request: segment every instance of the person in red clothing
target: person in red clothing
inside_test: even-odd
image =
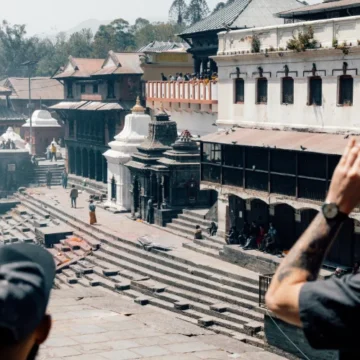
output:
[[[256,242],[258,249],[262,249],[260,248],[262,247],[265,235],[265,230],[263,226],[261,224],[259,227],[259,232],[257,237]]]

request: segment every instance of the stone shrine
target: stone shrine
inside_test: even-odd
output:
[[[53,139],[59,139],[62,133],[62,129],[57,120],[53,118],[50,112],[45,110],[36,110],[32,116],[32,155],[36,155],[43,156],[46,152],[48,146]],[[22,133],[24,138],[30,140],[30,120],[29,118],[22,127]]]
[[[137,151],[126,165],[131,173],[131,208],[133,219],[140,219],[163,226],[186,207],[198,205],[199,197],[200,156],[198,146],[188,131],[184,131],[177,141],[177,123],[169,120],[169,116],[162,108],[160,112],[149,125],[149,133],[144,143],[139,146]]]
[[[131,211],[131,198],[130,193],[131,181],[130,170],[124,165],[131,159],[131,155],[136,152],[137,148],[139,147],[146,137],[149,123],[152,117],[145,113],[145,109],[141,106],[139,97],[138,96],[136,104],[132,109],[132,113],[126,116],[123,130],[115,137],[115,141],[108,143],[111,149],[104,153],[108,163],[108,199],[105,206],[118,211]]]
[[[22,139],[20,135],[16,133],[12,127],[8,127],[6,132],[0,136],[0,142],[1,144],[4,140],[5,144],[8,140],[13,141],[16,147],[16,149],[25,149],[26,147],[26,142]]]

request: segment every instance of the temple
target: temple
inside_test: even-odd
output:
[[[104,155],[108,163],[108,198],[105,206],[116,211],[131,211],[131,199],[130,194],[131,178],[129,169],[124,165],[130,160],[131,156],[146,138],[148,127],[151,117],[145,113],[145,109],[141,106],[139,96],[136,104],[132,109],[132,113],[127,115],[125,119],[125,124],[123,130],[115,137],[115,141],[109,143],[110,149]]]
[[[51,116],[51,112],[44,110],[36,110],[32,115],[32,155],[42,156],[46,153],[46,149],[49,144],[55,139],[59,139],[62,133],[62,129],[57,120]],[[22,126],[21,133],[24,139],[28,142],[30,141],[30,119],[27,119],[26,123]]]
[[[148,135],[144,142],[139,146],[137,151],[126,165],[130,169],[132,183],[131,190],[131,211],[134,219],[141,219],[164,227],[168,222],[185,208],[196,204],[199,196],[199,178],[200,160],[198,147],[188,131],[184,131],[177,141],[177,125],[162,108],[159,114],[150,122]]]

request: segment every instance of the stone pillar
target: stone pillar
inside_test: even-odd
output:
[[[226,233],[226,224],[227,208],[229,204],[228,197],[228,196],[219,194],[218,203],[218,235],[222,237],[225,237]]]
[[[162,190],[161,186],[162,180],[160,175],[157,175],[157,195],[158,193],[157,202],[157,208],[160,209],[161,209],[162,197]]]

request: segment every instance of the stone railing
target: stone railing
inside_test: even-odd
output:
[[[197,81],[189,81],[179,82],[175,81],[171,82],[167,81],[148,81],[146,84],[146,101],[153,101],[187,103],[212,104],[217,104],[218,100],[217,81],[206,81],[201,80]]]
[[[317,42],[317,47],[326,48],[333,48],[335,39],[339,46],[358,46],[360,43],[360,16],[354,16],[352,17],[331,19],[290,24],[232,31],[227,33],[223,32],[219,34],[219,46],[218,55],[226,55],[247,54],[252,53],[252,46],[254,35],[258,38],[261,52],[272,51],[286,51],[288,42],[290,40],[300,32],[305,32],[311,27],[314,32],[314,38]]]

